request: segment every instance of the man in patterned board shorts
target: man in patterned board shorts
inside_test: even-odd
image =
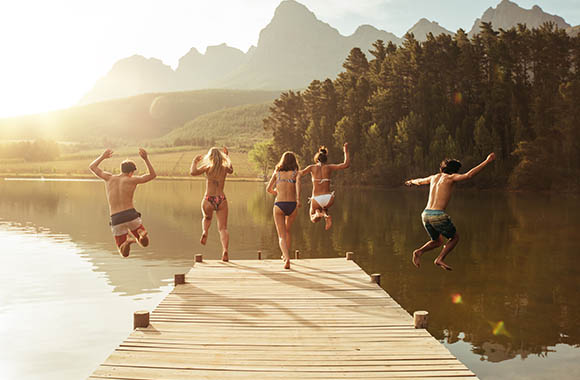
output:
[[[149,242],[148,234],[145,228],[142,224],[140,213],[136,211],[133,205],[133,198],[137,185],[151,181],[157,176],[145,150],[140,147],[139,154],[144,161],[148,169],[148,173],[141,176],[134,176],[137,167],[133,161],[126,160],[121,163],[121,173],[116,175],[106,172],[99,168],[99,164],[106,159],[112,157],[113,151],[109,149],[105,150],[97,159],[90,164],[89,169],[98,177],[105,181],[107,198],[109,205],[111,217],[111,227],[119,253],[124,257],[128,257],[130,252],[130,245],[136,242],[143,247],[148,246]]]
[[[421,247],[415,250],[412,257],[412,262],[418,269],[420,266],[420,258],[423,253],[436,248],[444,244],[442,236],[448,239],[448,240],[438,257],[434,260],[434,264],[446,270],[453,270],[443,260],[456,245],[459,240],[459,236],[449,216],[444,212],[449,202],[454,184],[457,182],[472,178],[478,173],[487,165],[495,159],[495,154],[491,152],[484,161],[464,174],[457,174],[462,164],[454,159],[446,159],[440,163],[440,172],[425,178],[414,179],[406,181],[405,185],[409,186],[414,185],[430,185],[429,199],[426,207],[421,216],[425,228],[431,239]]]

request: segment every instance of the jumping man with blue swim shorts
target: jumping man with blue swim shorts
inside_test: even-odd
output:
[[[449,202],[454,184],[457,182],[472,178],[491,162],[495,159],[495,154],[491,152],[484,161],[464,174],[457,174],[462,164],[458,161],[453,159],[445,159],[440,166],[440,172],[425,178],[407,180],[404,184],[408,186],[415,185],[430,185],[429,199],[426,207],[421,216],[425,228],[431,239],[421,247],[413,251],[412,262],[419,269],[421,255],[444,244],[442,236],[446,237],[448,240],[438,257],[435,259],[434,264],[446,270],[453,270],[443,261],[449,253],[457,244],[459,240],[459,236],[449,216],[444,212]]]

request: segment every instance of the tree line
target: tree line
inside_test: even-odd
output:
[[[467,169],[484,159],[493,150],[498,158],[493,168],[477,178],[476,184],[480,186],[508,186],[518,189],[546,190],[555,188],[572,190],[579,188],[580,148],[580,36],[571,37],[550,22],[532,30],[521,24],[508,30],[493,30],[491,23],[482,23],[481,32],[470,39],[461,28],[455,36],[429,34],[425,42],[418,42],[412,34],[407,34],[401,46],[379,40],[374,43],[368,59],[359,48],[352,49],[343,64],[344,69],[335,80],[313,80],[305,91],[287,91],[275,100],[263,127],[272,133],[273,138],[267,149],[269,162],[276,161],[284,151],[291,150],[299,154],[303,165],[310,162],[319,145],[327,145],[335,162],[342,159],[340,148],[344,141],[348,141],[352,151],[349,177],[361,183],[391,186],[400,185],[405,178],[427,175],[438,169],[439,162],[446,157],[459,158]]]

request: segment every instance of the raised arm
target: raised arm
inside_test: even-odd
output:
[[[148,173],[141,176],[135,177],[137,183],[145,183],[150,181],[156,178],[156,173],[148,157],[148,155],[144,148],[139,148],[139,154],[140,156],[144,161],[147,167],[148,171]]]
[[[468,179],[470,179],[480,172],[486,166],[491,162],[495,160],[495,155],[493,152],[488,155],[486,159],[478,165],[473,168],[466,173],[464,174],[454,174],[451,176],[452,180],[456,182]]]
[[[227,174],[232,174],[234,172],[233,165],[231,159],[230,157],[229,159],[229,150],[224,145],[223,149],[224,153],[228,156],[230,163],[230,164],[226,169]]]
[[[343,146],[344,158],[344,159],[343,163],[339,164],[331,164],[327,166],[332,170],[340,170],[348,168],[350,165],[350,158],[348,148],[348,144],[346,141]]]
[[[193,159],[190,169],[190,175],[195,176],[202,174],[205,172],[205,169],[200,169],[197,167],[198,163],[202,160],[202,156],[200,154]]]
[[[267,192],[277,196],[277,191],[274,189],[276,176],[276,172],[274,171],[269,182],[268,183],[266,189]]]
[[[110,149],[106,149],[102,154],[89,165],[89,168],[93,174],[94,174],[98,177],[106,181],[108,181],[112,175],[112,174],[102,170],[99,166],[102,161],[109,158],[113,156],[113,151]]]
[[[430,181],[432,176],[429,176],[429,177],[413,179],[405,181],[405,185],[408,186],[416,185],[417,186],[430,184]]]

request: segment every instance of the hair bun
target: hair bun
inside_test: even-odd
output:
[[[319,149],[319,152],[323,154],[327,154],[327,148],[325,146],[321,146]]]

